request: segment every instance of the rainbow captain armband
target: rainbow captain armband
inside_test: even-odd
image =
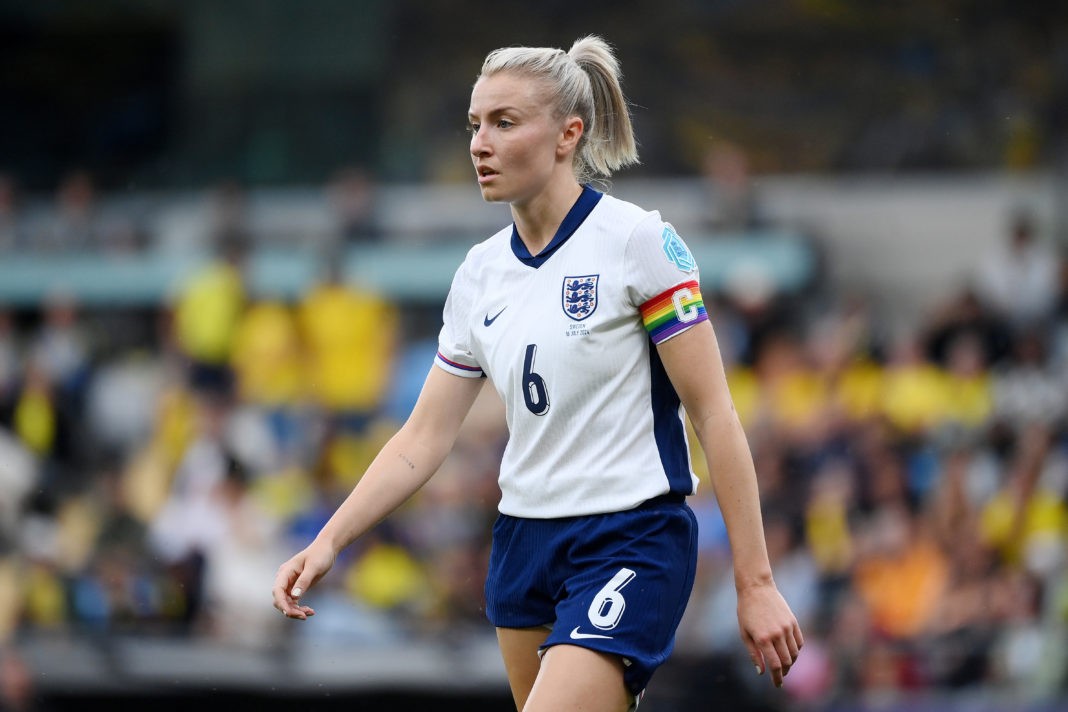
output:
[[[707,321],[708,317],[697,281],[692,280],[677,285],[648,300],[639,307],[644,326],[654,344],[659,344],[702,321]]]

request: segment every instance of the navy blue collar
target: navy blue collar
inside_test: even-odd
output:
[[[530,267],[537,268],[550,258],[554,252],[566,242],[590,214],[604,194],[585,184],[580,195],[567,214],[547,247],[536,255],[531,255],[526,246],[521,239],[514,223],[512,231],[511,244],[512,251],[521,262]]]

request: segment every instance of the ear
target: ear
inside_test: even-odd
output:
[[[565,118],[557,146],[557,153],[558,157],[563,157],[574,152],[584,132],[584,124],[582,119],[576,115]]]

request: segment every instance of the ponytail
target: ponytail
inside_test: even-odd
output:
[[[609,177],[616,170],[629,165],[638,163],[638,154],[628,105],[621,87],[621,71],[619,63],[609,46],[600,38],[592,35],[577,40],[567,54],[589,77],[591,105],[590,120],[586,123],[585,140],[579,151],[579,162],[586,171],[597,176]]]

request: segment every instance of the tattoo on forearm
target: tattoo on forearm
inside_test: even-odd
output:
[[[406,463],[410,469],[415,469],[415,465],[413,461],[408,458],[404,453],[398,453],[398,457]]]

